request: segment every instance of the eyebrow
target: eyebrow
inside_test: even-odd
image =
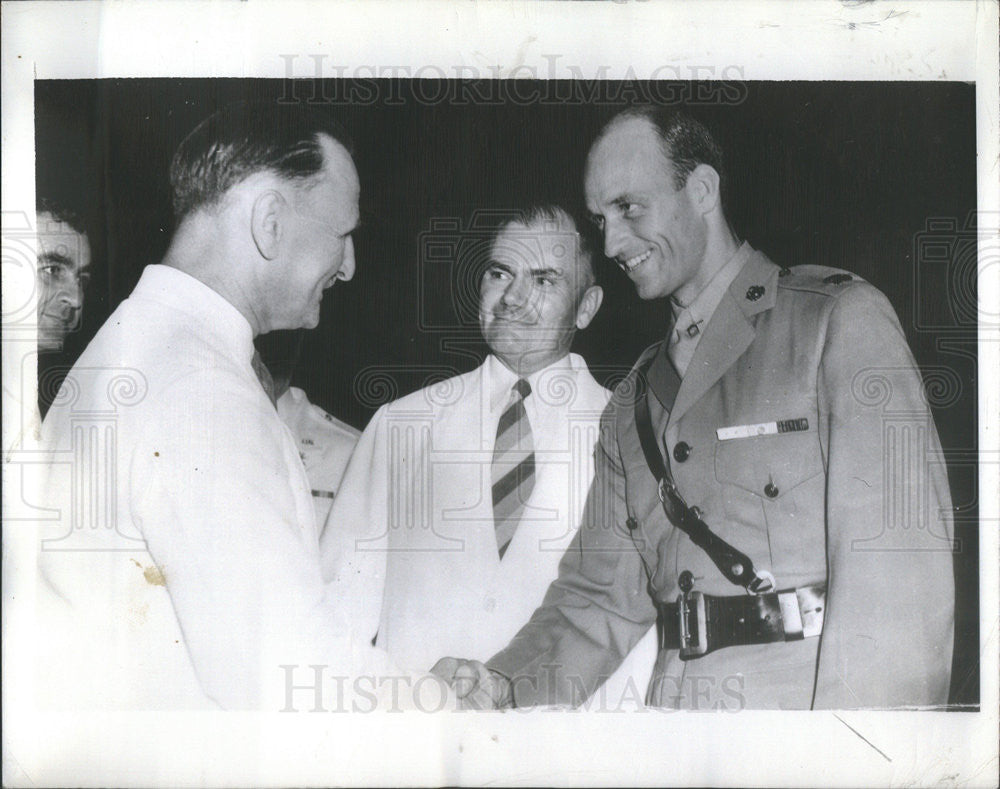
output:
[[[540,268],[529,268],[528,273],[534,277],[544,276],[557,277],[564,277],[565,273],[563,269],[552,267],[544,267]],[[491,258],[488,264],[488,268],[499,268],[508,271],[513,271],[512,267],[506,263]]]
[[[70,269],[74,268],[74,261],[68,257],[60,253],[52,251],[47,251],[37,256],[37,265],[58,265],[65,268]],[[81,276],[86,275],[90,277],[91,261],[88,261],[83,265],[76,266],[76,275]]]
[[[69,267],[73,265],[72,260],[67,256],[57,252],[50,251],[48,252],[43,252],[37,256],[37,260],[39,263],[58,264]]]
[[[535,277],[547,276],[550,277],[563,277],[565,272],[561,269],[549,267],[547,268],[536,268],[530,269],[531,275]]]

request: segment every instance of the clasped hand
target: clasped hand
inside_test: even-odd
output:
[[[431,668],[431,673],[446,681],[457,697],[459,709],[492,710],[512,706],[509,680],[505,677],[489,670],[484,664],[478,661],[449,657],[444,657]]]

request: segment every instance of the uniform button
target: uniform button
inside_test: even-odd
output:
[[[493,612],[496,607],[496,600],[491,597],[484,600],[484,609],[488,612]]]
[[[687,593],[693,588],[694,582],[693,574],[688,570],[683,570],[678,577],[678,586],[683,593]]]
[[[699,507],[695,506],[689,508],[692,516],[697,519],[701,519],[703,514]]]
[[[765,495],[770,498],[774,498],[778,496],[779,492],[778,488],[772,482],[768,482],[764,489]]]
[[[626,525],[629,531],[633,531],[638,528],[638,524],[635,518],[629,517],[626,521]]]
[[[691,447],[686,442],[682,441],[675,445],[673,452],[673,457],[678,462],[683,462],[687,460],[691,451]]]

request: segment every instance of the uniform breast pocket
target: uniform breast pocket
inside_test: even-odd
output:
[[[825,575],[825,476],[818,437],[814,430],[718,441],[715,454],[715,473],[720,486],[727,518],[745,527],[766,530],[772,570],[780,586],[797,585],[804,577],[815,581]]]

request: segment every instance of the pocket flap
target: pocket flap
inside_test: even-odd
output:
[[[794,432],[721,441],[717,444],[715,454],[715,468],[717,480],[722,483],[732,484],[765,498],[776,498],[823,471],[820,449],[816,431]]]

